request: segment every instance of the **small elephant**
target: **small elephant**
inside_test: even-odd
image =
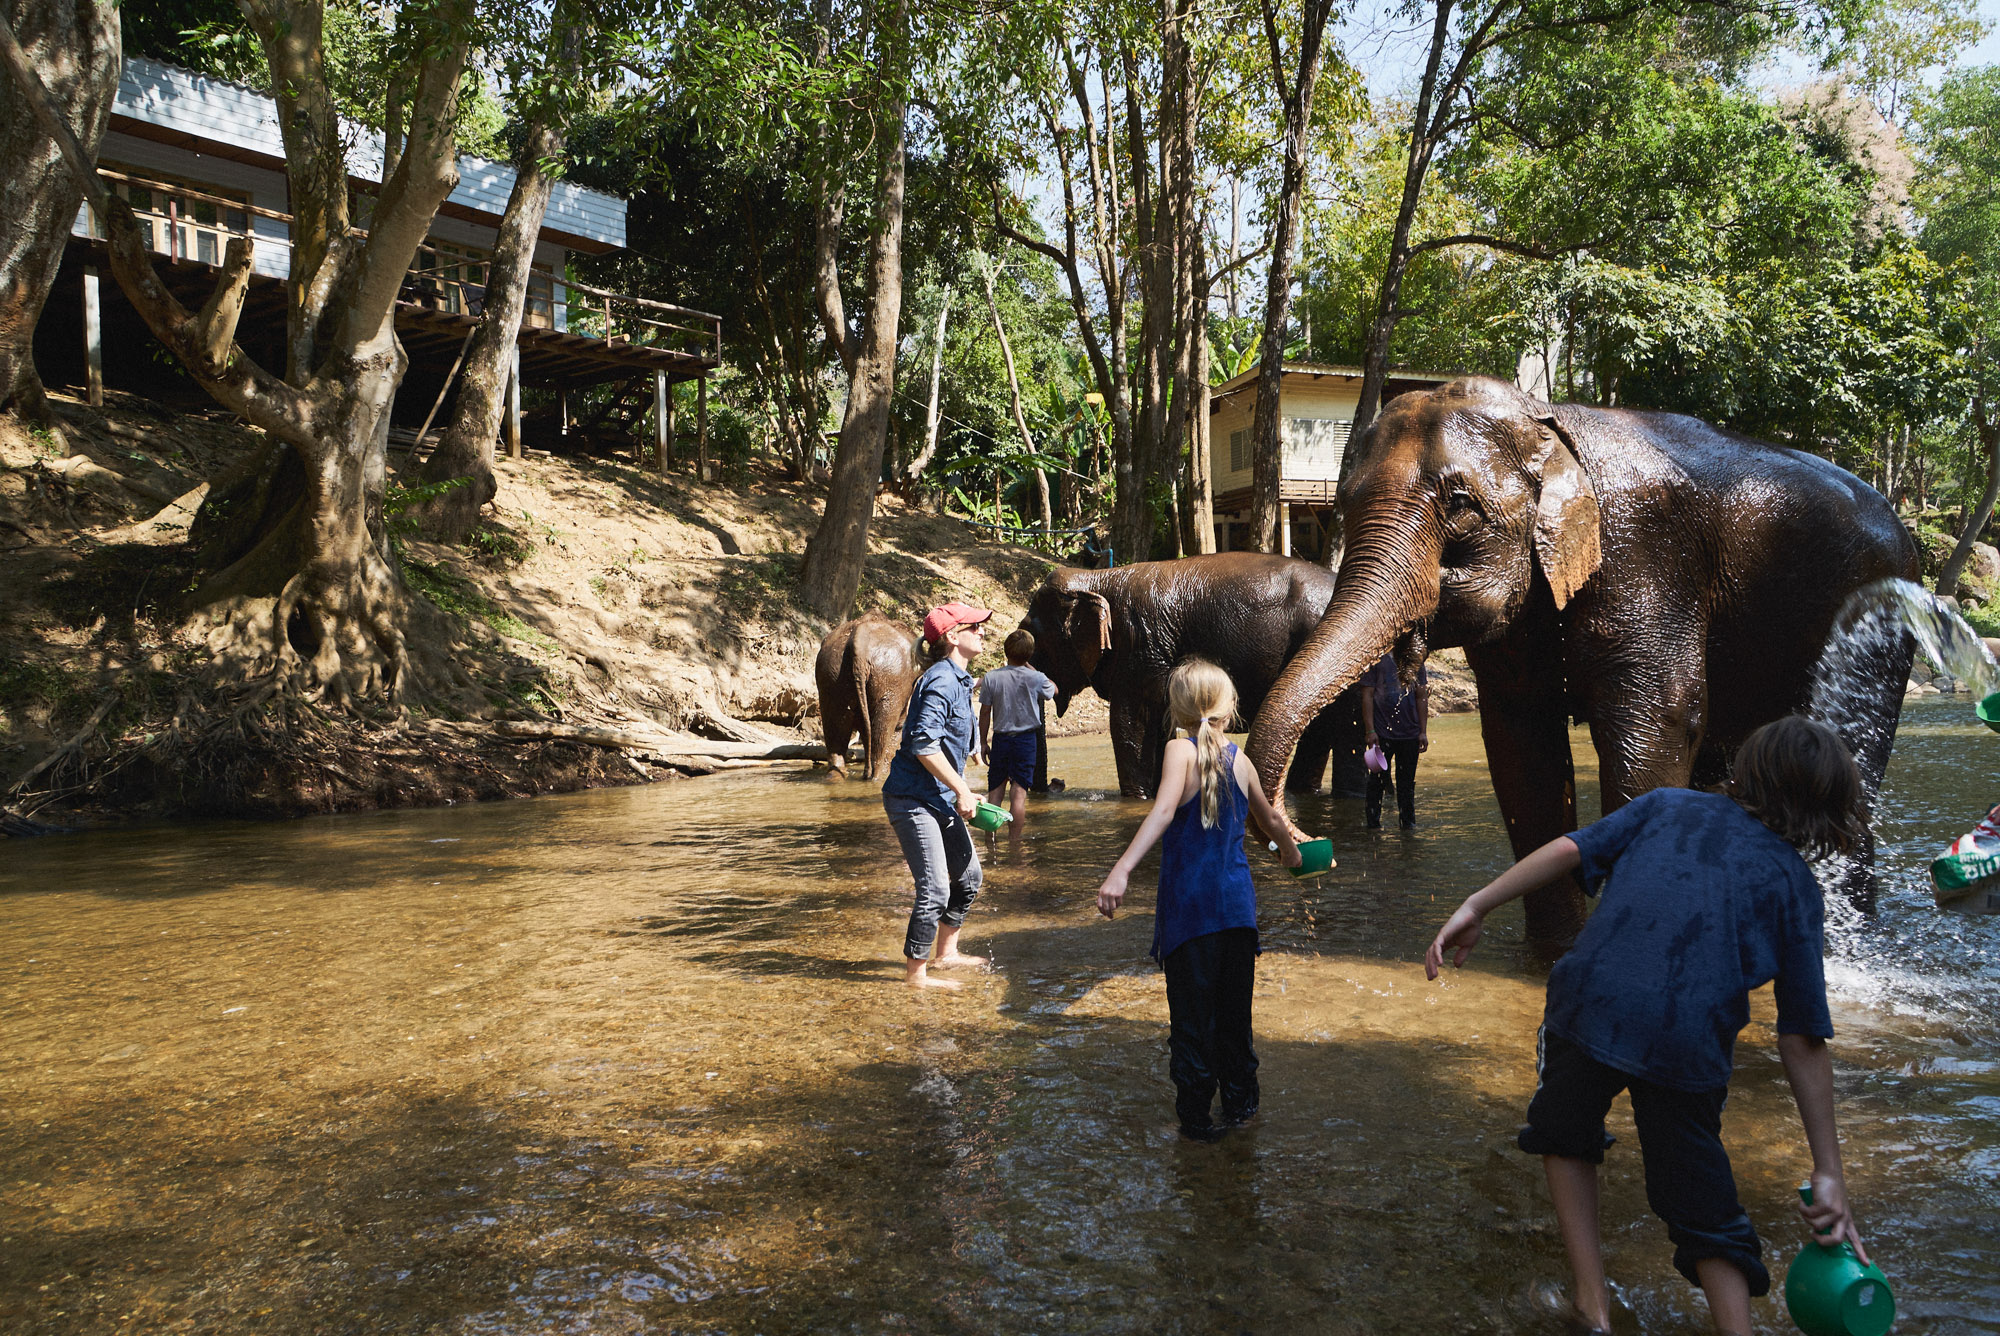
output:
[[[815,675],[829,765],[836,775],[845,775],[848,744],[858,731],[864,748],[866,780],[874,781],[890,756],[889,740],[902,724],[918,674],[912,632],[874,612],[839,625],[823,639],[816,661]]]
[[[1171,731],[1167,713],[1167,682],[1173,668],[1189,657],[1206,658],[1227,670],[1238,689],[1242,718],[1253,717],[1282,668],[1320,622],[1335,586],[1334,574],[1313,562],[1255,553],[1232,552],[1098,570],[1056,569],[1033,594],[1021,626],[1036,637],[1032,664],[1055,682],[1057,715],[1088,686],[1110,704],[1112,743],[1122,795],[1151,797]],[[1338,747],[1359,757],[1361,736],[1357,692],[1340,708],[1328,709],[1306,734],[1291,776],[1294,789],[1317,788],[1328,756]]]
[[[1869,486],[1822,458],[1732,434],[1686,416],[1544,403],[1497,379],[1469,378],[1397,398],[1350,448],[1338,489],[1346,548],[1326,619],[1276,682],[1255,721],[1247,749],[1266,787],[1275,792],[1287,756],[1316,714],[1391,648],[1409,675],[1431,649],[1463,645],[1478,684],[1482,732],[1496,797],[1517,857],[1577,827],[1569,720],[1588,723],[1599,760],[1604,812],[1658,786],[1712,785],[1725,778],[1737,745],[1758,726],[1808,706],[1812,674],[1845,599],[1874,580],[1917,576],[1917,550],[1891,506]],[[1886,766],[1913,648],[1905,635],[1878,653],[1864,698],[1843,703],[1850,718],[1837,721],[1873,794]],[[1584,921],[1582,890],[1573,881],[1530,894],[1526,905],[1529,936],[1543,951],[1564,949]],[[1870,880],[1865,857],[1850,892],[1865,901]]]

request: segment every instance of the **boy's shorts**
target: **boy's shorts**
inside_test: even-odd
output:
[[[988,754],[989,770],[988,791],[1010,781],[1025,791],[1033,789],[1037,754],[1037,733],[1031,729],[1020,732],[997,734],[992,738]]]
[[[1761,1261],[1761,1243],[1738,1198],[1729,1161],[1720,1139],[1720,1119],[1728,1087],[1695,1093],[1661,1085],[1605,1065],[1572,1041],[1543,1029],[1538,1037],[1538,1085],[1516,1144],[1527,1154],[1564,1156],[1600,1165],[1614,1139],[1605,1132],[1605,1116],[1619,1091],[1629,1090],[1642,1157],[1649,1206],[1665,1222],[1675,1247],[1674,1267],[1698,1285],[1695,1263],[1706,1258],[1724,1258],[1743,1272],[1753,1297],[1768,1293],[1771,1278]]]

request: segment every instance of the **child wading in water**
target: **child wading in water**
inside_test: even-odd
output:
[[[1252,994],[1258,943],[1254,886],[1244,850],[1246,811],[1255,810],[1261,828],[1276,832],[1286,867],[1301,861],[1288,821],[1269,806],[1252,765],[1222,733],[1236,712],[1237,694],[1227,674],[1213,664],[1193,660],[1174,670],[1169,683],[1170,710],[1175,726],[1189,735],[1167,743],[1154,807],[1098,891],[1098,909],[1110,919],[1123,901],[1132,868],[1164,835],[1152,955],[1164,964],[1170,1012],[1170,1066],[1182,1134],[1200,1141],[1220,1136],[1209,1111],[1219,1086],[1224,1126],[1240,1125],[1257,1113],[1259,1094],[1251,1031]]]
[[[1719,1132],[1736,1034],[1748,1023],[1748,991],[1776,979],[1778,1047],[1812,1153],[1812,1204],[1800,1210],[1824,1244],[1847,1240],[1867,1259],[1847,1200],[1834,1114],[1822,956],[1823,909],[1820,889],[1801,855],[1850,851],[1862,836],[1861,787],[1855,764],[1837,736],[1823,725],[1795,716],[1759,728],[1739,747],[1732,779],[1721,794],[1666,787],[1646,793],[1586,829],[1544,845],[1465,901],[1438,934],[1426,954],[1426,977],[1437,978],[1447,952],[1459,966],[1474,948],[1490,910],[1575,871],[1603,901],[1550,976],[1538,1051],[1538,1085],[1517,1143],[1527,1153],[1541,1155],[1574,1277],[1575,1307],[1593,1330],[1610,1331],[1610,1311],[1599,1240],[1597,1168],[1609,1143],[1603,1117],[1619,1090],[1630,1090],[1650,1206],[1667,1224],[1677,1270],[1704,1290],[1718,1331],[1750,1333],[1750,1299],[1770,1289],[1758,1237],[1741,1204]]]
[[[1058,689],[1049,678],[1027,664],[1036,647],[1032,633],[1018,628],[1005,639],[1006,666],[987,674],[980,684],[980,734],[985,740],[989,771],[987,802],[999,804],[1011,786],[1011,834],[1019,836],[1025,814],[1027,793],[1034,787],[1041,723],[1041,702],[1054,697]]]

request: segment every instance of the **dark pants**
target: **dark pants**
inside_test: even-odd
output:
[[[1394,781],[1400,819],[1405,824],[1414,824],[1415,775],[1419,753],[1418,739],[1378,738],[1378,743],[1394,772]],[[1369,824],[1379,824],[1382,802],[1390,777],[1390,770],[1369,771],[1365,803]]]
[[[915,881],[915,904],[906,929],[905,957],[921,960],[929,958],[942,920],[947,926],[960,927],[983,884],[983,873],[970,827],[955,811],[942,812],[928,805],[910,799],[885,795],[883,804]]]
[[[1538,1086],[1516,1144],[1528,1154],[1565,1156],[1601,1165],[1606,1147],[1614,1141],[1605,1131],[1605,1115],[1618,1092],[1629,1090],[1641,1152],[1649,1206],[1667,1225],[1677,1271],[1699,1285],[1695,1262],[1710,1258],[1726,1259],[1744,1274],[1752,1297],[1765,1295],[1771,1280],[1761,1260],[1761,1243],[1739,1199],[1728,1157],[1720,1138],[1720,1119],[1728,1088],[1691,1092],[1657,1084],[1606,1065],[1569,1040],[1543,1031],[1538,1041]]]
[[[1199,1133],[1212,1127],[1210,1107],[1219,1086],[1224,1120],[1240,1120],[1255,1112],[1259,1103],[1258,1060],[1252,1047],[1251,1012],[1258,938],[1255,928],[1234,928],[1189,939],[1164,959],[1170,1015],[1170,1072],[1176,1087],[1176,1106],[1182,1127]]]

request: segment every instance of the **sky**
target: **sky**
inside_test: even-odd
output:
[[[1394,0],[1358,0],[1340,24],[1339,39],[1342,48],[1367,76],[1369,90],[1378,96],[1415,86],[1428,37],[1428,23],[1416,24],[1394,17],[1401,5]],[[1979,12],[1991,29],[1983,40],[1961,58],[1960,64],[1967,66],[2000,63],[2000,0],[1980,0]],[[1770,62],[1760,81],[1772,88],[1790,86],[1812,76],[1804,61],[1794,60]]]

